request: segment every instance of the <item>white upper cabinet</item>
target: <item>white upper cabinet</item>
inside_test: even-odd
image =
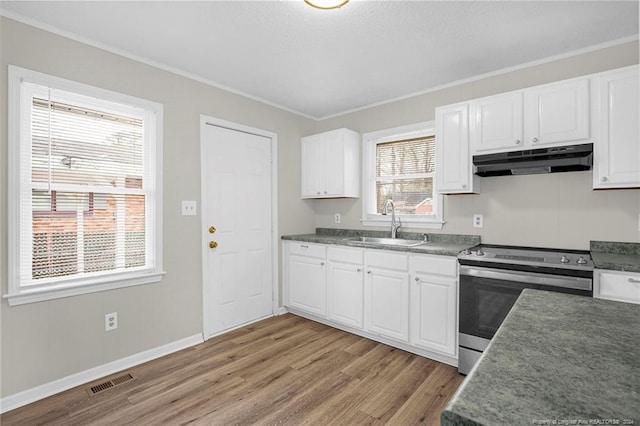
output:
[[[477,192],[477,178],[472,172],[469,143],[469,108],[468,103],[462,103],[436,108],[436,175],[437,189],[439,193],[468,193]]]
[[[589,78],[580,78],[530,88],[522,90],[470,101],[470,135],[472,154],[481,154],[532,149],[538,146],[558,146],[585,143],[590,142],[590,119]]]
[[[639,66],[634,66],[597,75],[591,80],[595,99],[593,110],[594,117],[593,130],[595,143],[594,149],[593,187],[596,189],[640,187],[640,107]]]
[[[302,198],[319,197],[324,190],[323,186],[324,172],[318,160],[321,155],[324,156],[323,138],[321,134],[302,138],[301,147],[301,190]]]
[[[523,142],[523,92],[517,92],[485,98],[471,102],[471,118],[470,123],[472,143],[477,153],[500,150],[521,149]]]
[[[333,131],[304,137],[301,141],[301,198],[356,198],[360,196],[360,134],[348,129],[338,129]]]
[[[589,118],[589,80],[585,78],[571,80],[535,87],[524,91],[525,103],[525,144],[533,147],[541,145],[560,145],[586,143],[590,137]]]

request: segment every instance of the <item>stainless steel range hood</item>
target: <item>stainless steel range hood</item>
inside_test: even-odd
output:
[[[514,175],[548,173],[590,170],[593,162],[593,143],[567,146],[544,148],[493,154],[488,154],[473,156],[474,173],[479,176],[491,176]]]

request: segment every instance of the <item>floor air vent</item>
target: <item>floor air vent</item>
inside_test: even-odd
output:
[[[127,382],[134,379],[131,374],[127,373],[127,374],[120,376],[114,378],[93,386],[88,389],[90,395],[94,395],[108,389],[119,385]]]

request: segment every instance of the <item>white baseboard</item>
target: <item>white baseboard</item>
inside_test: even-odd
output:
[[[289,312],[286,307],[280,307],[276,313],[277,316],[285,314]]]
[[[173,342],[142,352],[117,360],[77,373],[62,378],[0,399],[0,414],[66,390],[118,372],[157,358],[167,355],[203,342],[203,337],[200,333],[192,336]]]

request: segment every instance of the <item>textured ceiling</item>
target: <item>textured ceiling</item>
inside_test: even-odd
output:
[[[353,0],[340,9],[327,11],[312,9],[301,0],[291,1],[207,1],[203,2],[167,1],[120,2],[106,1],[41,2],[1,1],[2,15],[60,32],[78,39],[191,76],[313,118],[322,118],[421,92],[457,81],[609,42],[638,36],[638,1],[377,1]]]

